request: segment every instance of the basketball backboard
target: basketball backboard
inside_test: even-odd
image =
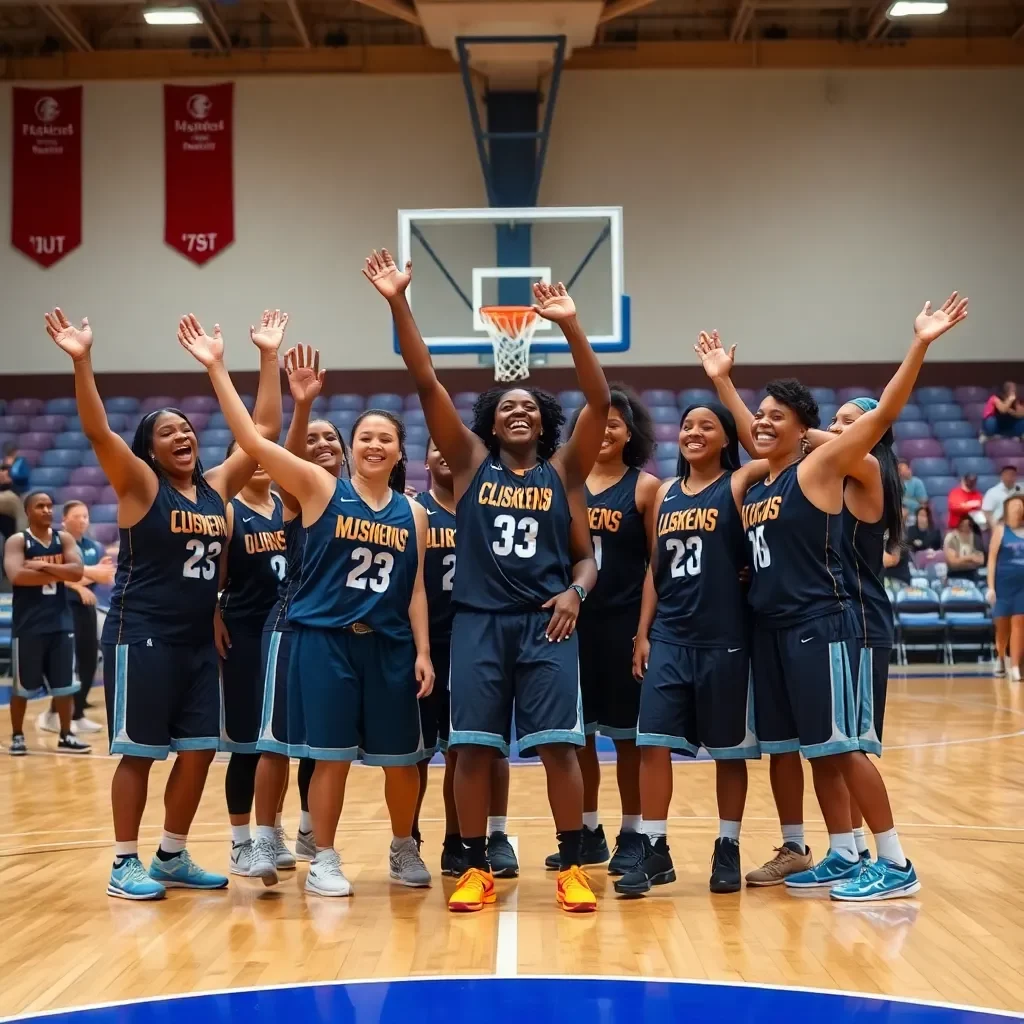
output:
[[[531,304],[531,286],[535,281],[564,282],[576,302],[582,322],[595,351],[624,351],[630,347],[629,300],[623,293],[623,245],[621,207],[540,207],[429,210],[399,210],[396,260],[401,267],[410,258],[415,267],[408,297],[421,332],[432,354],[491,353],[491,343],[479,311],[482,306]],[[547,321],[540,322],[531,348],[534,353],[564,352],[568,349],[560,331]]]

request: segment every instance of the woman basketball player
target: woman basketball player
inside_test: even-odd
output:
[[[636,636],[650,544],[644,521],[653,510],[659,479],[643,471],[655,448],[654,428],[648,411],[636,394],[624,384],[611,384],[611,404],[601,448],[585,485],[589,522],[599,578],[581,610],[578,622],[580,678],[587,743],[577,751],[584,784],[584,803],[581,863],[587,865],[609,862],[609,850],[597,812],[601,772],[596,749],[596,732],[613,739],[616,751],[616,774],[623,818],[608,872],[620,876],[638,860],[641,852],[640,759],[635,740],[641,692],[632,676],[633,643]],[[560,868],[559,854],[554,852],[544,862],[549,871]],[[575,429],[578,413],[569,430]]]
[[[256,746],[260,754],[255,783],[255,806],[256,828],[252,847],[250,875],[261,877],[265,885],[275,885],[278,879],[277,839],[282,802],[287,788],[290,756],[299,757],[298,784],[301,811],[295,851],[297,860],[311,862],[317,854],[308,801],[309,788],[316,762],[308,755],[298,679],[290,677],[289,666],[293,634],[287,615],[300,579],[305,536],[299,503],[288,491],[278,488],[284,507],[283,516],[287,555],[286,575],[278,590],[278,599],[264,623],[262,642],[263,699],[260,736]],[[319,351],[300,345],[285,354],[285,368],[294,409],[285,444],[287,450],[323,468],[337,480],[348,460],[346,447],[340,431],[331,422],[321,419],[310,421],[311,406],[322,390],[326,372],[319,369]]]
[[[454,580],[451,655],[451,746],[459,746],[454,792],[468,866],[449,902],[450,911],[475,911],[497,899],[486,852],[486,827],[493,757],[508,754],[513,709],[520,751],[539,752],[547,774],[548,792],[558,834],[561,869],[557,875],[556,900],[566,911],[595,911],[597,902],[581,866],[583,779],[573,747],[584,745],[575,621],[597,575],[587,525],[584,486],[600,448],[610,405],[609,387],[563,286],[535,285],[536,313],[559,324],[571,350],[586,405],[571,439],[557,449],[562,413],[553,397],[535,389],[498,387],[480,396],[475,406],[472,431],[463,424],[446,390],[440,385],[404,294],[411,278],[411,264],[399,271],[386,249],[368,257],[363,273],[389,302],[403,358],[414,379],[431,434],[453,473],[458,525],[457,554],[462,570]],[[579,560],[573,564],[570,543],[571,522],[577,524]]]
[[[787,885],[831,887],[832,898],[861,901],[911,895],[921,887],[912,865],[903,854],[882,778],[864,751],[869,737],[880,734],[880,706],[860,682],[858,628],[844,580],[840,554],[845,480],[849,475],[869,485],[868,455],[892,424],[909,397],[930,343],[966,316],[967,299],[958,302],[956,292],[936,313],[927,303],[915,321],[915,341],[874,409],[864,413],[832,440],[807,454],[807,431],[817,425],[817,406],[806,387],[793,380],[770,382],[751,429],[754,451],[769,462],[769,476],[749,489],[743,507],[743,521],[752,549],[753,579],[749,598],[755,614],[753,661],[757,731],[763,749],[774,754],[802,752],[811,761],[818,800],[830,834],[830,851],[819,864],[788,876]],[[878,843],[878,861],[864,866],[856,850],[847,791],[870,825]],[[773,772],[773,793],[786,799]],[[788,809],[780,805],[780,816],[785,823]]]
[[[120,540],[118,568],[102,638],[110,752],[122,754],[111,787],[116,853],[107,894],[128,899],[160,899],[166,887],[225,888],[228,878],[203,870],[190,859],[185,842],[219,741],[220,713],[217,654],[213,639],[213,615],[217,600],[218,560],[226,540],[225,505],[249,479],[257,466],[245,452],[239,451],[205,474],[199,461],[197,438],[187,417],[176,409],[161,409],[142,418],[130,448],[109,426],[91,367],[92,332],[87,320],[76,330],[58,308],[46,316],[48,334],[73,359],[77,402],[83,430],[118,497]],[[288,319],[277,311],[264,313],[260,326],[249,333],[261,356],[260,383],[255,413],[259,428],[276,437],[282,421],[277,353]],[[165,759],[172,749],[178,753],[166,786],[164,833],[147,876],[138,858],[138,835],[153,759]],[[194,318],[190,329],[205,338]]]
[[[686,408],[680,421],[678,477],[659,486],[653,517],[651,565],[645,582],[643,605],[633,659],[633,674],[642,681],[637,740],[641,753],[641,794],[644,819],[641,856],[614,886],[619,894],[638,895],[676,878],[667,841],[667,819],[673,787],[672,749],[695,756],[702,745],[715,760],[720,833],[714,847],[710,883],[712,893],[735,892],[741,887],[739,838],[747,788],[746,760],[761,757],[754,730],[749,661],[749,626],[743,577],[750,564],[739,511],[747,488],[768,471],[763,461],[740,468],[736,421],[718,402]]]
[[[12,737],[9,752],[13,757],[27,753],[23,728],[28,696],[44,686],[52,698],[59,721],[58,753],[90,753],[91,747],[78,739],[71,731],[73,695],[80,686],[75,677],[74,625],[66,585],[81,580],[83,573],[82,558],[74,538],[66,531],[52,529],[53,502],[48,492],[37,491],[27,494],[23,503],[28,522],[26,530],[9,536],[4,546],[4,570],[12,585],[12,665],[13,687],[10,703]]]
[[[442,875],[460,877],[466,869],[466,859],[459,828],[454,795],[454,783],[457,749],[449,747],[450,715],[449,670],[452,619],[454,615],[451,599],[456,568],[456,520],[452,473],[432,438],[428,443],[426,461],[432,487],[416,497],[429,516],[424,569],[424,580],[429,610],[431,654],[435,672],[435,683],[431,694],[419,701],[426,756],[420,763],[420,792],[414,836],[420,841],[418,823],[420,807],[427,788],[429,756],[439,748],[445,757],[443,789],[446,829],[441,859]],[[487,830],[487,854],[492,872],[496,877],[517,877],[519,868],[517,858],[506,834],[509,770],[508,757],[495,757],[492,762],[491,790]]]
[[[1001,649],[1006,650],[1008,643],[1007,675],[1012,682],[1020,682],[1024,655],[1024,497],[1014,495],[1005,500],[1003,520],[994,529],[989,548],[987,575],[988,597],[992,606],[997,630],[1001,630],[1006,638]]]
[[[352,481],[337,479],[331,472],[263,438],[254,428],[224,366],[222,341],[205,337],[183,319],[178,341],[207,368],[223,412],[238,441],[300,505],[305,538],[301,579],[287,614],[294,630],[289,675],[298,682],[309,756],[318,762],[310,787],[310,805],[317,848],[306,882],[306,891],[325,896],[348,896],[352,891],[334,847],[349,766],[356,757],[385,769],[385,794],[393,829],[390,859],[391,879],[413,887],[429,886],[430,878],[411,833],[419,789],[418,761],[422,759],[423,747],[417,698],[430,692],[434,676],[429,655],[428,615],[422,573],[428,516],[422,506],[405,496],[404,430],[390,412],[365,411],[352,428]]]

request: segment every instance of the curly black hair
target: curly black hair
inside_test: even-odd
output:
[[[656,447],[656,440],[652,418],[646,406],[637,393],[627,384],[620,382],[611,382],[609,386],[611,397],[611,405],[618,411],[631,435],[623,449],[622,458],[625,465],[632,468],[643,468],[651,459]],[[574,414],[567,434],[571,436],[576,427],[582,409],[578,409]]]
[[[185,421],[196,438],[197,448],[197,456],[191,479],[197,490],[197,497],[202,494],[219,501],[219,495],[206,480],[201,461],[198,456],[198,436],[193,425],[186,414],[176,407],[165,407],[146,414],[138,424],[131,446],[133,454],[147,464],[154,472],[159,480],[166,480],[166,475],[154,457],[152,451],[152,441],[155,424],[158,418],[165,413],[178,416]]]
[[[391,411],[380,409],[368,409],[361,413],[352,426],[350,444],[354,444],[354,439],[360,425],[365,419],[371,416],[379,416],[391,422],[396,430],[400,451],[400,458],[391,471],[388,483],[392,490],[403,493],[406,485],[407,459],[406,444],[406,431],[404,423],[400,417]]]
[[[795,378],[783,378],[769,381],[765,388],[768,395],[781,404],[791,409],[806,429],[817,428],[821,425],[818,405],[809,389]]]
[[[471,429],[484,443],[493,456],[497,457],[500,451],[500,443],[493,431],[497,407],[503,396],[514,390],[523,390],[529,393],[537,404],[540,412],[542,430],[537,442],[537,457],[542,460],[549,460],[559,445],[561,427],[565,421],[563,409],[555,396],[539,388],[498,386],[490,389],[479,396],[473,406],[473,418]]]

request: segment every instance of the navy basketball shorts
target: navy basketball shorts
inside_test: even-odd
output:
[[[996,600],[992,610],[993,618],[1009,618],[1024,615],[1024,578],[1012,580],[997,576],[996,583]]]
[[[860,651],[859,669],[857,686],[859,750],[879,756],[882,752],[882,737],[891,651],[889,646],[871,647],[863,646]]]
[[[421,729],[415,674],[415,648],[412,639],[396,640],[374,632],[358,634],[348,630],[294,627],[289,672],[300,691],[309,757],[318,760],[350,761],[359,758],[366,764],[386,767],[412,765],[425,758],[425,747]]]
[[[240,753],[255,753],[261,724],[264,689],[264,679],[262,671],[262,631],[243,632],[239,627],[230,631],[231,642],[226,657],[221,660],[221,750]]]
[[[700,648],[653,640],[641,690],[637,740],[637,746],[661,746],[695,756],[702,746],[716,760],[760,758],[760,748],[755,729],[752,683],[748,650],[744,649]]]
[[[103,644],[105,695],[111,753],[163,760],[170,751],[215,750],[219,748],[221,716],[218,654],[212,641],[195,646],[167,644],[153,638],[128,644]]]
[[[431,637],[430,642],[431,658],[435,674],[434,686],[431,693],[419,701],[419,706],[424,747],[424,759],[431,757],[438,750],[446,753],[449,743],[450,721],[450,698],[449,683],[450,661],[450,637],[437,638]]]
[[[78,692],[80,685],[75,675],[75,649],[73,632],[52,632],[40,634],[31,634],[15,637],[12,642],[13,696],[26,698],[44,688],[50,696],[59,698]]]
[[[577,625],[581,685],[585,730],[588,735],[597,732],[612,739],[635,740],[640,699],[640,688],[632,673],[633,641],[636,635],[640,611],[638,604],[626,608],[593,613],[584,606]]]
[[[293,633],[290,628],[284,631],[264,630],[261,639],[261,664],[262,698],[261,718],[256,746],[257,751],[292,757],[308,757],[301,689],[290,673],[290,665]]]
[[[845,611],[813,618],[801,625],[775,629],[755,625],[751,653],[754,693],[756,732],[763,752],[774,754],[799,751],[808,759],[860,749],[856,687],[860,654],[853,617]]]
[[[458,609],[454,618],[451,649],[451,722],[450,745],[479,745],[493,747],[508,757],[513,713],[520,754],[532,754],[538,746],[555,743],[586,744],[579,679],[578,646],[576,634],[560,642],[548,642],[544,632],[551,618],[550,610],[497,614]]]

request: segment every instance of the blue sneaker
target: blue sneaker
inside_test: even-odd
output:
[[[864,867],[859,876],[832,887],[830,897],[837,900],[852,902],[861,902],[893,899],[910,896],[918,892],[921,887],[914,868],[909,859],[904,867],[900,868],[889,860],[879,859]]]
[[[162,860],[155,854],[149,869],[149,876],[167,887],[205,889],[221,889],[228,886],[228,877],[205,871],[192,861],[186,849],[168,860]]]
[[[830,887],[840,882],[858,878],[864,866],[864,862],[860,859],[851,863],[830,849],[825,857],[810,869],[785,877],[785,886],[795,888],[809,888]]]
[[[166,898],[166,888],[147,874],[138,857],[123,857],[120,865],[115,864],[112,869],[107,889],[108,896],[132,900],[156,900]]]

